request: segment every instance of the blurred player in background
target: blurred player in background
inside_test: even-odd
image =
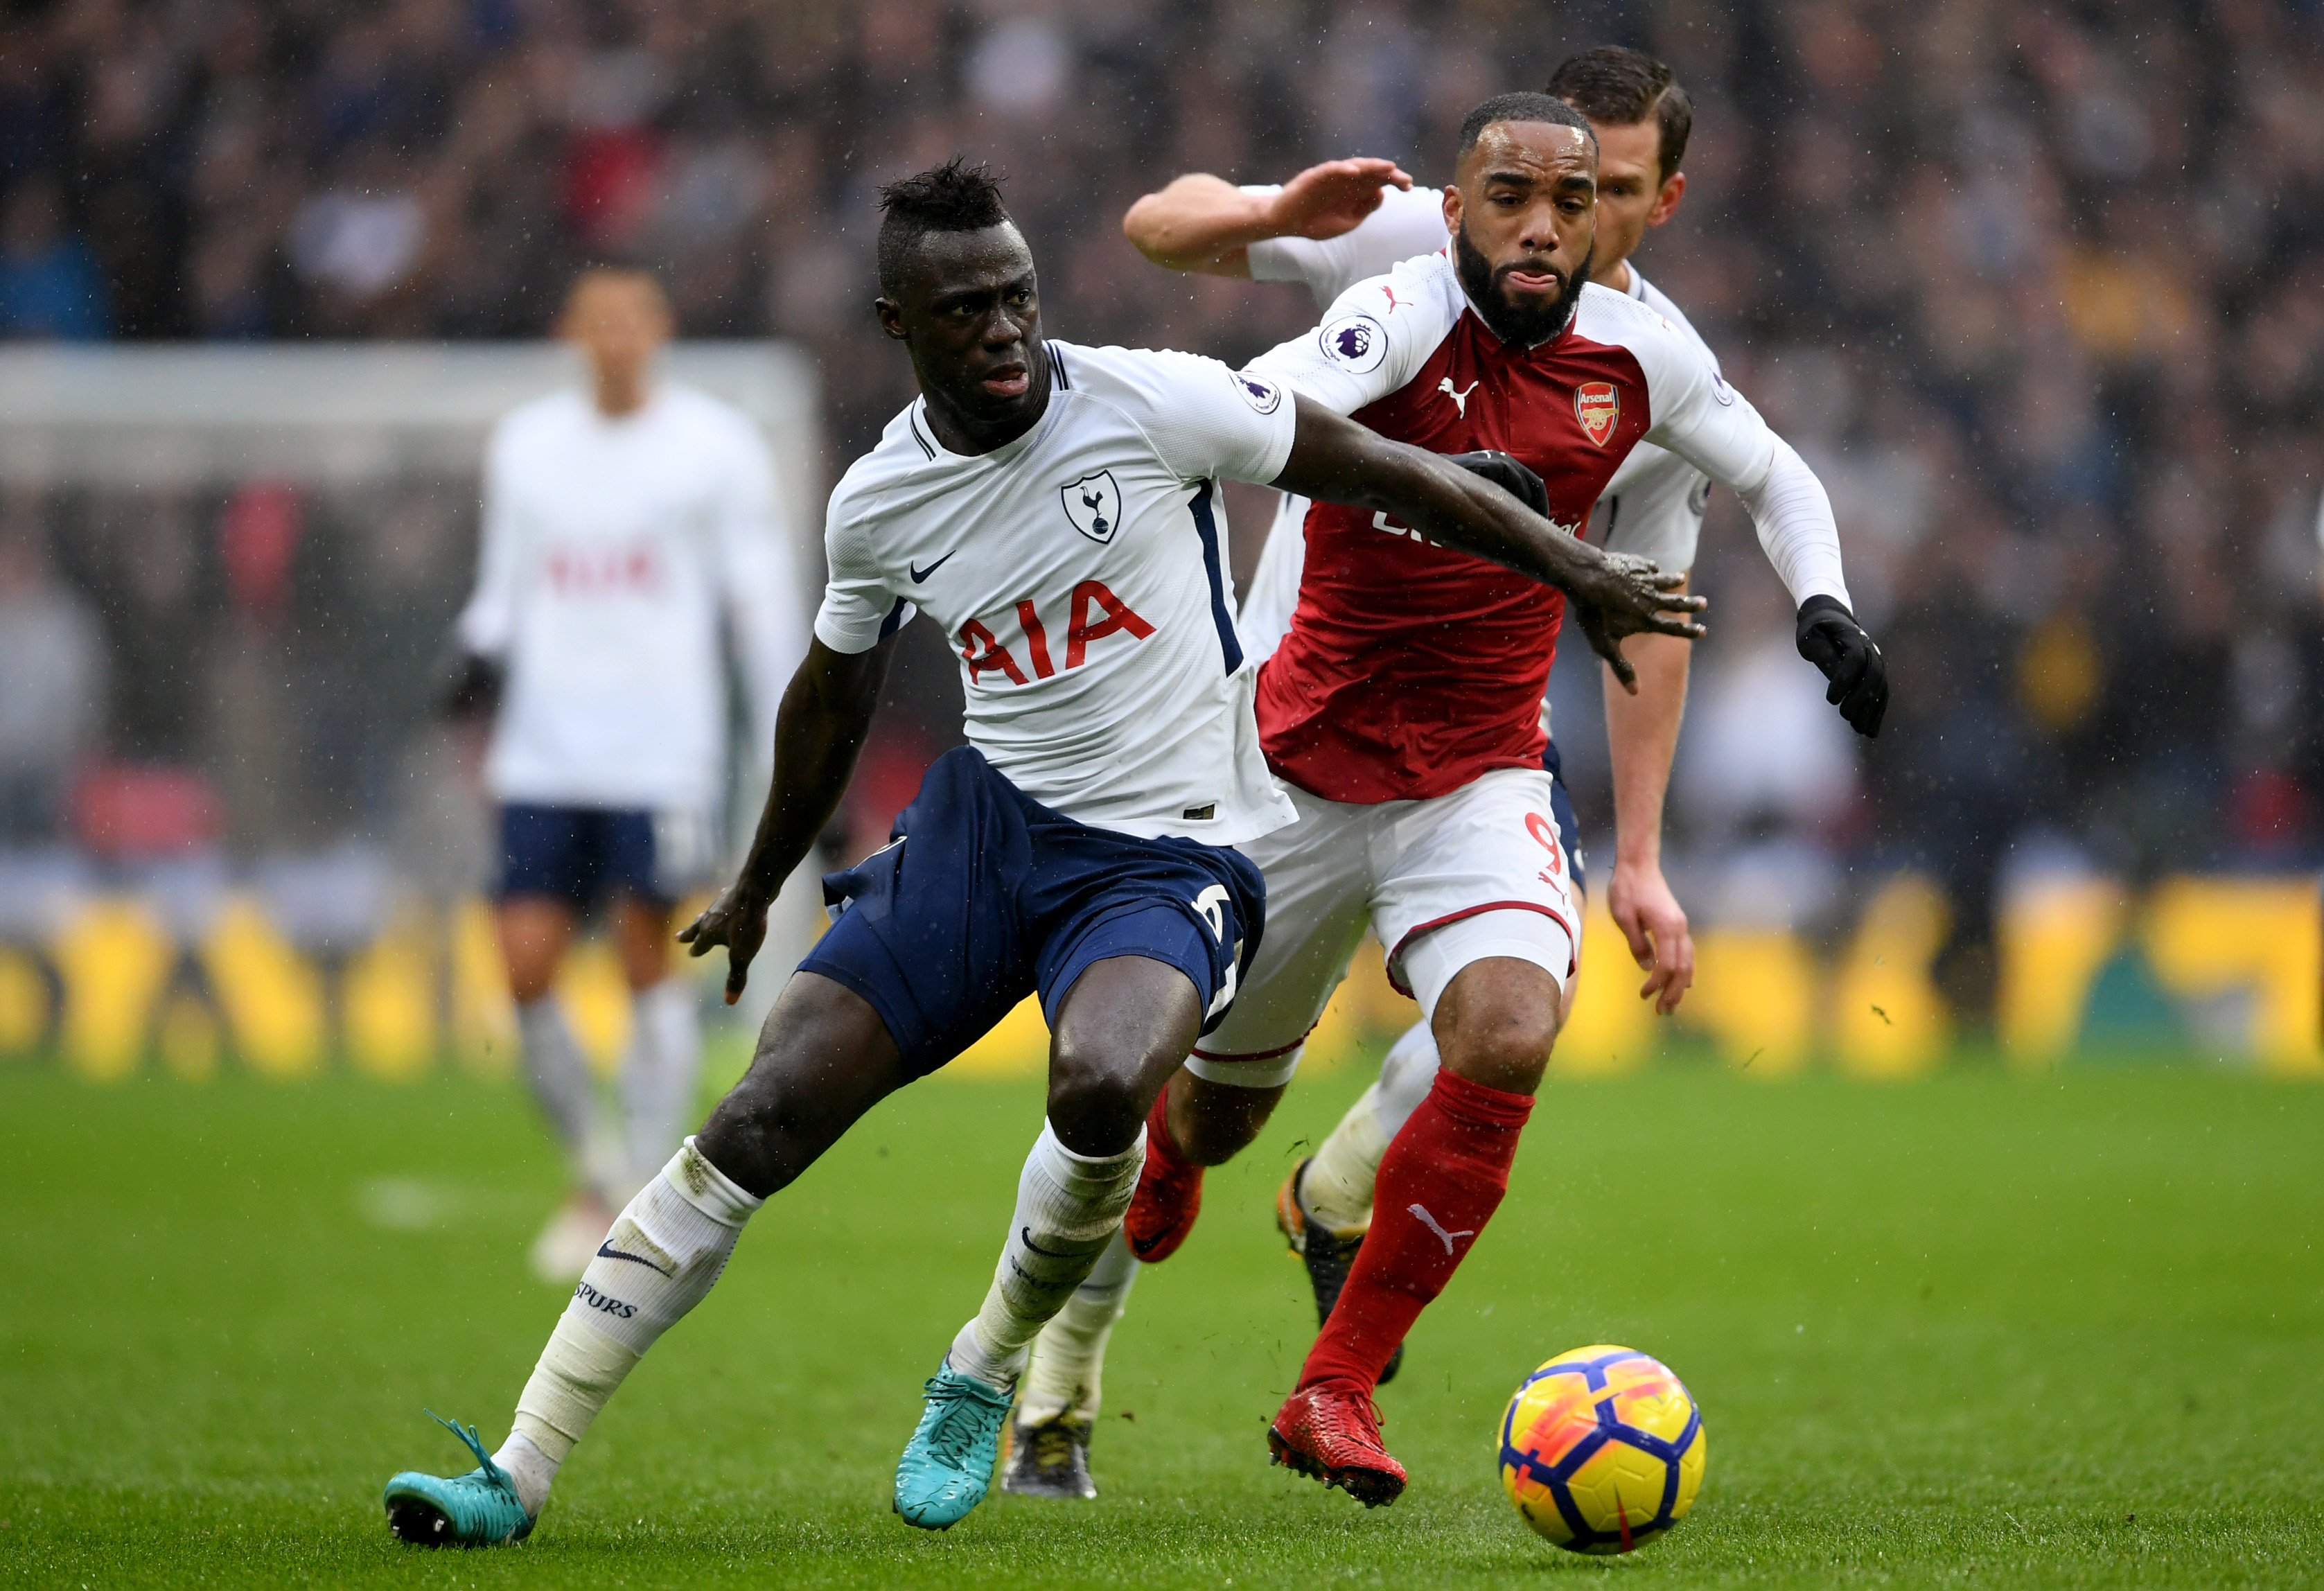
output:
[[[694,987],[670,967],[671,911],[679,896],[714,879],[727,762],[723,616],[741,651],[755,718],[769,735],[782,682],[805,649],[799,593],[776,501],[772,458],[742,413],[696,390],[653,377],[653,359],[672,332],[670,310],[657,281],[641,272],[595,268],[573,283],[558,328],[586,361],[588,383],[535,400],[504,417],[488,444],[479,587],[456,624],[464,659],[453,707],[497,709],[484,778],[498,808],[497,928],[516,1008],[526,1077],[572,1162],[574,1192],[535,1244],[531,1262],[544,1279],[570,1282],[583,1272],[618,1208],[675,1151],[696,1110],[702,1045]],[[634,1002],[632,1040],[621,1068],[619,1120],[608,1119],[553,990],[576,926],[603,907]]]
[[[1353,158],[1312,167],[1282,186],[1236,186],[1211,174],[1186,174],[1133,207],[1123,222],[1130,241],[1167,269],[1304,284],[1323,310],[1356,283],[1447,245],[1443,190],[1418,187],[1391,161]],[[1569,58],[1554,70],[1546,91],[1586,116],[1599,144],[1596,235],[1590,280],[1658,311],[1716,370],[1717,359],[1678,308],[1630,263],[1648,230],[1670,220],[1686,191],[1683,162],[1692,131],[1692,100],[1665,64],[1636,50],[1609,45]],[[1639,993],[1665,1014],[1678,1006],[1694,976],[1689,923],[1660,868],[1663,807],[1684,706],[1692,644],[1672,637],[1644,634],[1624,648],[1637,674],[1633,694],[1606,671],[1604,698],[1616,809],[1617,856],[1607,887],[1609,911],[1646,977]],[[1277,1196],[1277,1221],[1307,1267],[1320,1321],[1329,1316],[1371,1220],[1374,1179],[1386,1148],[1430,1089],[1439,1058],[1428,1022],[1421,1021],[1393,1045],[1381,1074],[1313,1157],[1296,1166]],[[1012,1442],[1010,1489],[1046,1496],[1093,1495],[1082,1452],[1098,1409],[1105,1339],[1123,1307],[1138,1265],[1126,1237],[1038,1343]],[[1674,452],[1641,441],[1620,464],[1591,513],[1587,535],[1610,550],[1651,557],[1665,571],[1692,569],[1710,489],[1709,476]],[[1299,597],[1308,503],[1288,496],[1280,504],[1241,616],[1245,646],[1265,659],[1283,639]],[[1877,731],[1886,671],[1832,597],[1803,589],[1779,564],[1801,606],[1800,646],[1830,677],[1841,671],[1827,629],[1857,652],[1851,691],[1831,693],[1860,731]],[[1578,897],[1585,882],[1579,837],[1551,741],[1545,762],[1555,785],[1553,819]],[[1471,394],[1454,391],[1445,397],[1464,411]]]

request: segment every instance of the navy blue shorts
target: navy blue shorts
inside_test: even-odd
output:
[[[500,809],[501,863],[493,898],[501,902],[515,896],[544,896],[566,901],[584,914],[609,898],[625,894],[665,907],[672,902],[659,881],[655,818],[652,811],[507,802]]]
[[[1562,758],[1554,740],[1549,741],[1543,755],[1543,767],[1552,779],[1552,815],[1568,874],[1578,896],[1586,896],[1586,880],[1578,823],[1570,793],[1562,777]]]
[[[1087,966],[1110,957],[1138,955],[1177,967],[1194,985],[1205,1010],[1204,1032],[1224,1016],[1264,930],[1264,883],[1257,867],[1237,851],[1184,838],[1141,839],[1078,823],[1028,798],[971,747],[958,747],[936,760],[896,825],[898,839],[852,869],[825,876],[825,894],[835,921],[799,967],[844,985],[874,1006],[916,1077],[936,1070],[981,1038],[1027,995],[1037,993],[1053,1026],[1058,1004]]]

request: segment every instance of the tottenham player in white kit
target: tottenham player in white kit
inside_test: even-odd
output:
[[[809,653],[785,696],[776,731],[775,780],[742,874],[680,939],[729,948],[728,997],[740,994],[776,888],[811,845],[844,790],[900,626],[924,614],[960,649],[969,745],[937,760],[882,851],[825,883],[836,919],[769,1013],[751,1071],[614,1223],[545,1348],[498,1452],[460,1430],[482,1463],[462,1477],[398,1474],[384,1494],[392,1530],[410,1542],[492,1544],[529,1534],[560,1465],[638,1358],[717,1280],[743,1223],[884,1096],[948,1061],[1029,993],[1041,996],[1053,1034],[1047,1121],[1027,1163],[991,1290],[945,1353],[897,1474],[893,1505],[911,1525],[947,1528],[982,1501],[1026,1348],[1108,1244],[1138,1181],[1148,1108],[1202,1031],[1225,1019],[1266,928],[1259,872],[1235,850],[1294,818],[1260,754],[1223,560],[1216,481],[1243,478],[1383,512],[1571,594],[1607,652],[1640,629],[1692,634],[1674,579],[1565,537],[1505,492],[1422,450],[1393,444],[1272,384],[1194,356],[1044,342],[1032,260],[988,175],[954,162],[882,190],[880,321],[908,351],[923,393],[834,492],[825,538],[831,572]]]
[[[1359,282],[1446,246],[1443,191],[1416,187],[1390,161],[1347,160],[1309,169],[1286,187],[1237,187],[1209,175],[1186,175],[1134,206],[1123,223],[1132,243],[1165,267],[1305,284],[1323,310]],[[1665,65],[1635,50],[1605,46],[1569,59],[1553,75],[1547,91],[1588,116],[1600,147],[1592,281],[1656,310],[1716,368],[1718,365],[1683,315],[1629,263],[1646,232],[1669,219],[1683,197],[1692,104]],[[1613,917],[1647,976],[1640,995],[1674,1010],[1692,980],[1692,951],[1685,918],[1659,868],[1662,807],[1683,706],[1691,647],[1683,641],[1644,635],[1624,650],[1637,671],[1634,696],[1608,675],[1606,708],[1615,786],[1618,853],[1608,897]],[[1425,1020],[1393,1046],[1381,1075],[1314,1155],[1293,1169],[1277,1198],[1277,1220],[1308,1267],[1320,1318],[1328,1315],[1370,1220],[1374,1177],[1389,1141],[1427,1093],[1438,1063],[1435,1041]],[[1083,1453],[1098,1409],[1105,1340],[1125,1301],[1138,1263],[1124,1242],[1106,1255],[1086,1286],[1039,1339],[1021,1393],[1007,1485],[1014,1492],[1063,1497],[1094,1495]],[[1587,535],[1611,550],[1651,557],[1665,570],[1692,569],[1710,484],[1702,471],[1667,449],[1642,442],[1620,464],[1595,506]],[[1283,638],[1299,595],[1307,503],[1284,500],[1241,612],[1244,645],[1264,660]],[[1874,659],[1843,709],[1862,727],[1875,727],[1885,680]],[[1577,896],[1583,880],[1577,837],[1560,786],[1552,813]],[[1813,597],[1808,569],[1794,560],[1777,566],[1799,600]],[[1197,1076],[1232,1085],[1236,1072],[1196,1059]],[[1287,1079],[1296,1051],[1263,1077],[1249,1068],[1248,1083]],[[1441,395],[1458,409],[1477,395],[1456,388]]]
[[[694,987],[669,966],[670,910],[680,894],[710,883],[727,746],[722,620],[738,641],[755,719],[770,733],[782,683],[805,651],[804,614],[767,448],[750,420],[731,406],[652,372],[671,322],[659,283],[641,271],[586,271],[570,289],[558,332],[583,354],[590,381],[523,404],[494,427],[486,454],[479,586],[456,626],[466,661],[456,694],[464,707],[499,703],[484,777],[498,807],[497,928],[516,1008],[526,1076],[573,1164],[574,1193],[535,1244],[531,1261],[544,1279],[570,1284],[586,1268],[618,1208],[672,1153],[697,1106],[701,1044]],[[580,920],[604,907],[633,999],[632,1037],[620,1073],[621,1120],[607,1121],[553,990],[559,964]]]

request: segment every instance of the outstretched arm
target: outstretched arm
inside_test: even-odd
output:
[[[1388,159],[1356,159],[1325,162],[1302,171],[1272,195],[1253,195],[1217,177],[1203,173],[1182,175],[1159,191],[1144,196],[1125,214],[1123,232],[1146,258],[1166,269],[1233,277],[1250,275],[1247,249],[1250,244],[1285,236],[1324,240],[1351,231],[1380,206],[1384,186],[1410,189],[1412,179]]]
[[[1877,737],[1889,694],[1885,660],[1877,645],[1854,617],[1841,572],[1841,551],[1829,495],[1810,467],[1788,444],[1775,437],[1764,478],[1737,491],[1767,557],[1799,604],[1796,615],[1796,647],[1828,680],[1827,698],[1858,734]]]
[[[1645,439],[1669,449],[1715,481],[1734,490],[1754,524],[1764,551],[1797,603],[1797,648],[1829,680],[1828,698],[1860,735],[1877,736],[1888,697],[1885,661],[1877,645],[1854,618],[1842,571],[1841,550],[1830,497],[1808,465],[1722,377],[1711,361],[1672,334],[1636,345],[1648,375],[1649,400],[1655,421]]]
[[[894,644],[893,636],[862,653],[841,653],[816,638],[785,691],[776,722],[773,779],[752,845],[737,877],[679,937],[696,957],[723,943],[731,957],[724,1000],[733,1004],[745,987],[748,967],[764,940],[768,906],[826,825],[844,791],[877,706]]]
[[[1704,609],[1705,599],[1683,594],[1683,574],[1662,574],[1651,561],[1609,554],[1562,532],[1497,484],[1421,449],[1390,440],[1304,396],[1297,396],[1296,436],[1288,460],[1273,485],[1288,493],[1384,511],[1435,541],[1495,562],[1566,592],[1586,636],[1628,689],[1635,689],[1636,674],[1618,647],[1622,637],[1646,632],[1697,639],[1706,631],[1683,615]]]

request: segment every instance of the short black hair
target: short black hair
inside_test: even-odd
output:
[[[1563,101],[1546,94],[1524,91],[1494,96],[1477,106],[1465,117],[1461,127],[1456,158],[1465,157],[1487,127],[1499,123],[1526,122],[1569,125],[1581,129],[1594,147],[1596,140],[1586,116]]]
[[[894,299],[900,292],[905,264],[917,243],[928,233],[974,231],[1012,222],[1001,197],[1000,180],[984,164],[967,164],[964,157],[956,157],[945,164],[898,180],[881,188],[879,198],[883,216],[877,245],[877,266],[881,293]]]
[[[1655,119],[1659,133],[1657,162],[1661,181],[1665,181],[1679,170],[1692,132],[1692,98],[1665,63],[1639,51],[1621,46],[1602,46],[1568,59],[1558,67],[1549,81],[1547,92],[1569,103],[1589,117],[1609,125],[1630,125]]]

